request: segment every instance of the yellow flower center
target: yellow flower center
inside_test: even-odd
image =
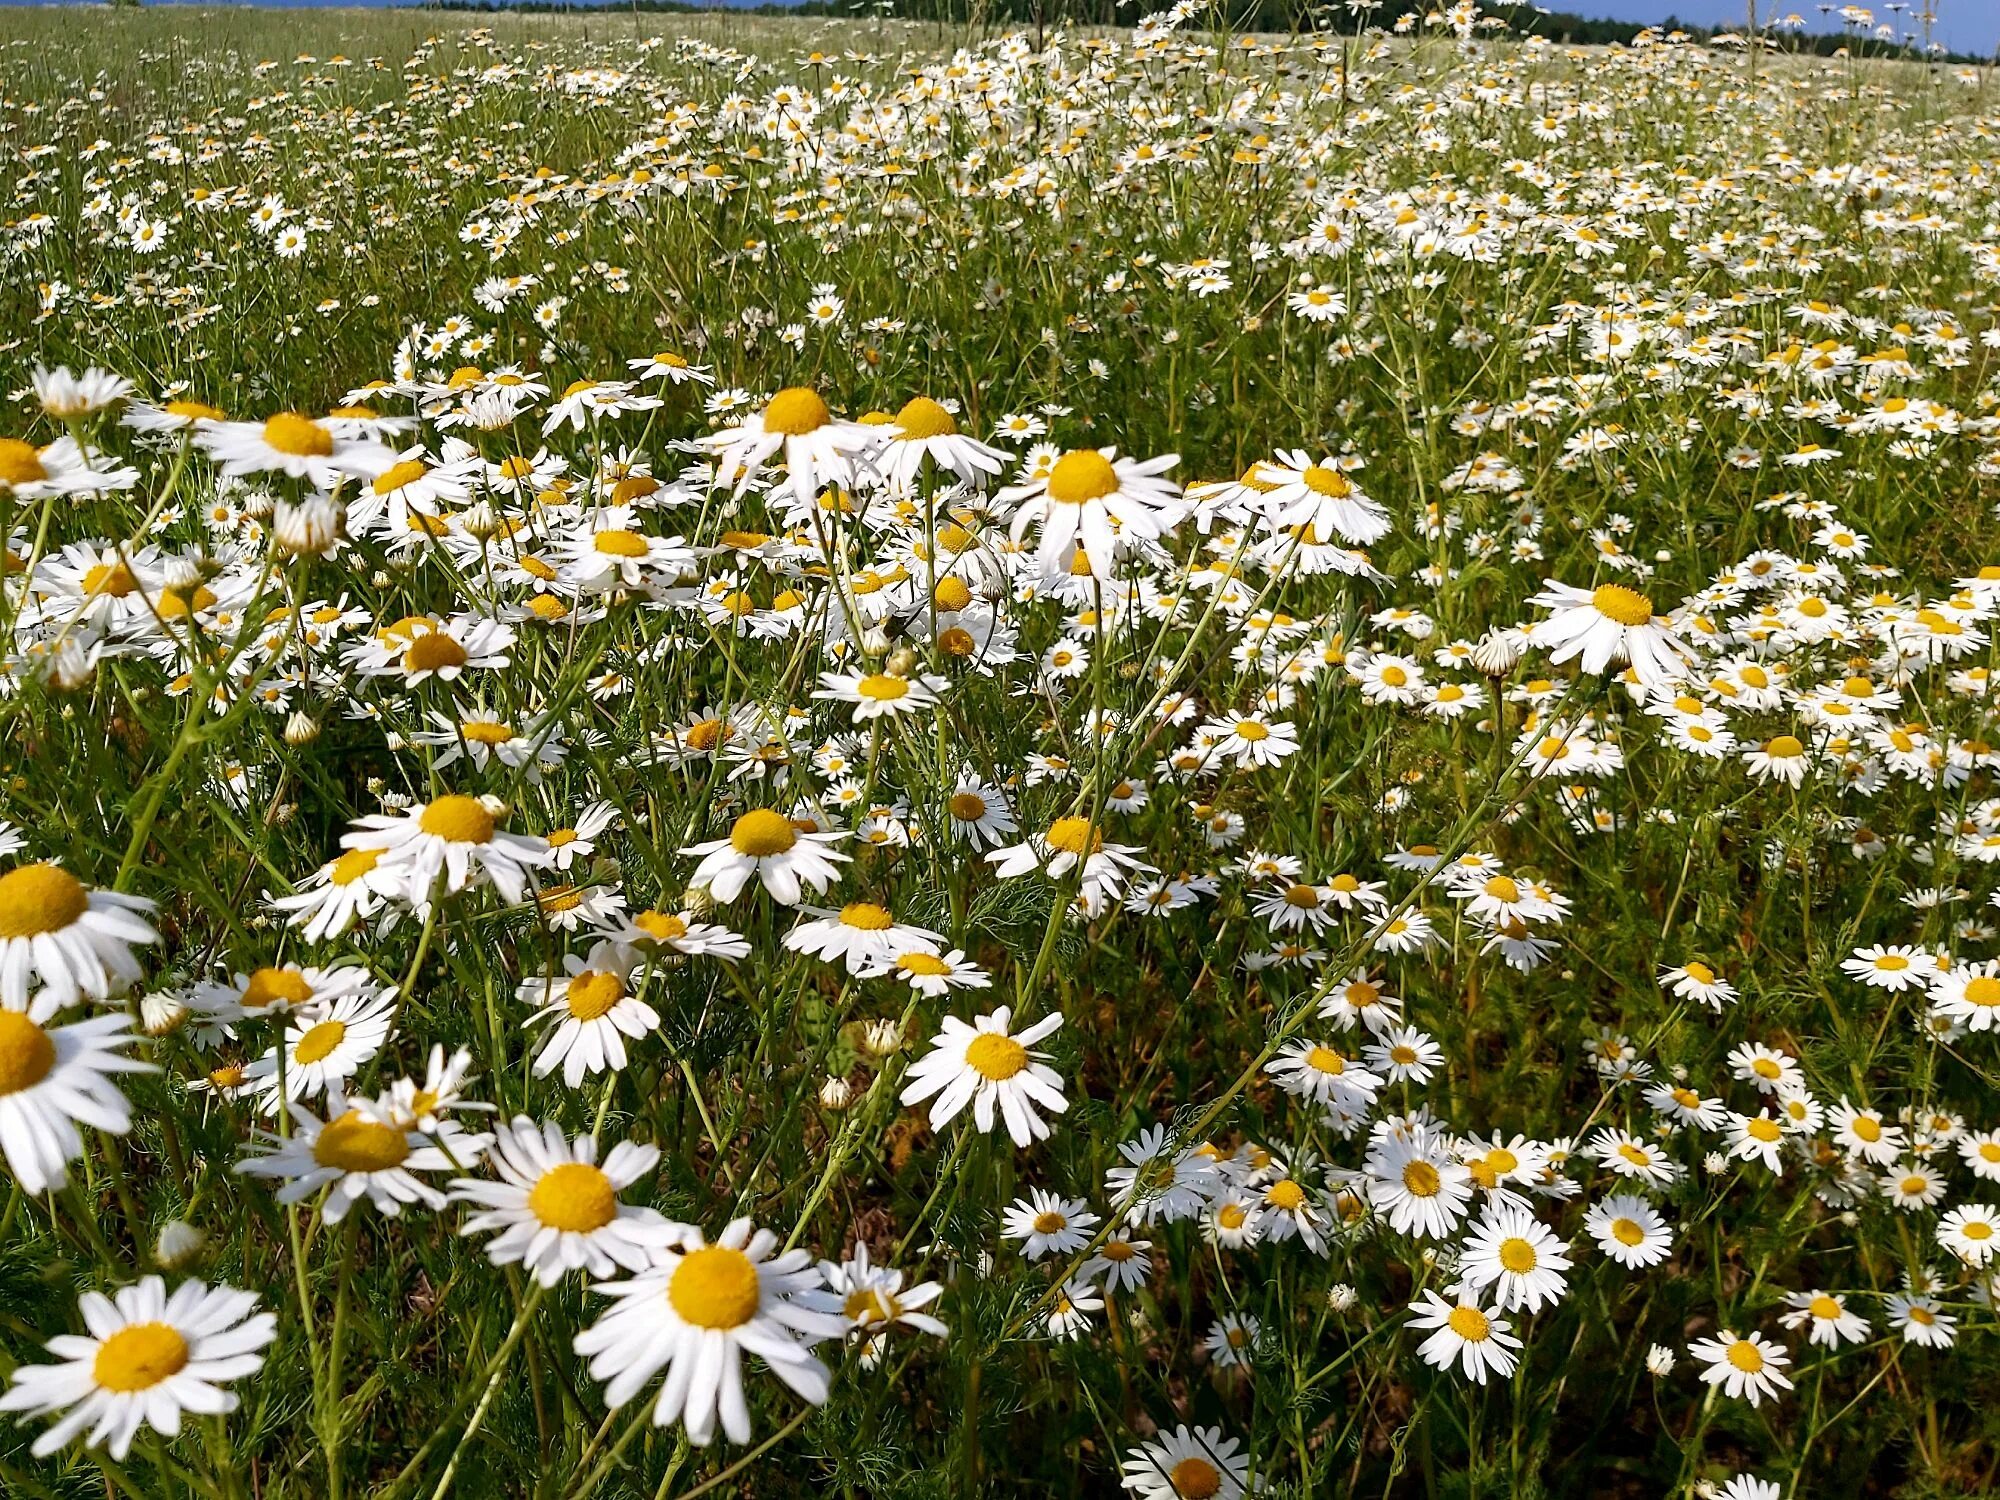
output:
[[[593,547],[598,553],[621,558],[635,558],[647,556],[649,549],[648,540],[642,535],[631,530],[614,528],[600,531],[594,534]]]
[[[617,1203],[614,1188],[603,1171],[588,1162],[568,1162],[557,1165],[541,1176],[529,1194],[528,1207],[543,1226],[565,1232],[592,1233],[610,1223],[616,1217]]]
[[[610,971],[586,971],[571,978],[566,991],[566,1004],[571,1015],[581,1021],[591,1021],[601,1018],[614,1008],[625,995],[625,985],[620,976]]]
[[[688,930],[686,922],[677,915],[648,910],[634,917],[634,924],[655,940],[664,942],[677,940],[686,936]]]
[[[1256,720],[1245,719],[1237,722],[1234,728],[1235,735],[1242,740],[1253,743],[1261,742],[1270,738],[1271,732],[1268,726]]]
[[[1353,486],[1343,473],[1336,469],[1320,465],[1312,465],[1303,471],[1302,481],[1308,489],[1317,494],[1333,498],[1347,498],[1352,494]]]
[[[92,1374],[95,1385],[121,1394],[147,1390],[183,1371],[190,1359],[190,1348],[184,1336],[172,1326],[161,1321],[128,1325],[103,1341],[94,1357]]]
[[[967,1064],[987,1081],[1000,1082],[1013,1078],[1029,1065],[1027,1050],[1021,1043],[1006,1035],[992,1032],[981,1032],[968,1044],[965,1055]]]
[[[1067,1227],[1067,1219],[1060,1213],[1053,1211],[1046,1211],[1037,1215],[1033,1222],[1033,1227],[1038,1234],[1049,1235],[1056,1233]]]
[[[1215,1466],[1202,1458],[1192,1455],[1177,1462],[1168,1473],[1167,1478],[1174,1495],[1181,1500],[1210,1500],[1219,1493],[1222,1486],[1222,1476]]]
[[[1538,1264],[1538,1255],[1532,1243],[1521,1237],[1510,1237],[1503,1240],[1498,1248],[1497,1255],[1501,1265],[1507,1271],[1516,1275],[1524,1275],[1535,1269]]]
[[[1814,1318],[1825,1320],[1836,1319],[1842,1315],[1842,1308],[1834,1298],[1825,1294],[1820,1294],[1810,1300],[1808,1310]]]
[[[370,849],[359,849],[345,852],[333,861],[329,877],[330,883],[337,886],[349,885],[369,874],[380,860],[381,851]]]
[[[294,1061],[302,1065],[312,1065],[324,1061],[340,1045],[348,1028],[343,1021],[329,1019],[313,1026],[300,1038],[294,1050]]]
[[[735,820],[730,837],[731,846],[738,854],[753,858],[771,857],[789,852],[797,843],[797,832],[790,821],[774,810],[762,808],[748,811]]]
[[[831,420],[831,414],[824,400],[813,390],[801,386],[779,390],[765,407],[762,420],[763,428],[767,433],[791,436],[809,434],[827,425]]]
[[[1751,1341],[1738,1339],[1729,1346],[1726,1356],[1728,1363],[1738,1370],[1750,1374],[1759,1373],[1765,1366],[1765,1357]]]
[[[312,419],[295,412],[280,412],[267,419],[262,425],[262,437],[266,445],[275,451],[292,457],[328,457],[334,452],[334,439],[330,432]]]
[[[67,929],[88,911],[88,894],[82,884],[66,871],[53,864],[39,863],[19,866],[0,878],[0,940],[30,938]]]
[[[1484,885],[1484,892],[1502,903],[1513,904],[1520,900],[1521,894],[1518,884],[1509,877],[1501,875],[1490,878]]]
[[[52,1071],[56,1060],[56,1046],[43,1028],[22,1012],[0,1009],[0,1098],[35,1087]]]
[[[987,808],[985,800],[976,794],[968,792],[961,792],[953,795],[949,800],[948,807],[952,817],[963,822],[975,822],[985,815]]]
[[[936,401],[923,397],[916,397],[907,402],[894,417],[895,425],[901,428],[906,439],[919,440],[954,434],[958,431],[952,414]]]
[[[1490,1319],[1481,1311],[1474,1307],[1461,1305],[1453,1309],[1447,1320],[1447,1325],[1460,1338],[1468,1342],[1478,1343],[1486,1341],[1492,1333]]]
[[[1064,453],[1053,466],[1046,483],[1046,492],[1050,499],[1063,504],[1082,505],[1115,492],[1120,484],[1113,463],[1095,450],[1085,449]]]
[[[24,485],[40,481],[47,477],[47,471],[35,446],[19,439],[5,438],[0,440],[0,482],[10,486]]]
[[[1089,853],[1095,854],[1102,846],[1102,835],[1091,828],[1086,818],[1071,816],[1055,820],[1045,838],[1051,848],[1079,856]]]
[[[1636,1221],[1629,1218],[1622,1217],[1614,1220],[1610,1227],[1613,1237],[1626,1246],[1635,1247],[1643,1243],[1646,1236],[1644,1228]]]
[[[1879,1121],[1870,1116],[1863,1115],[1855,1118],[1851,1125],[1852,1132],[1858,1139],[1872,1143],[1879,1141],[1882,1136],[1882,1127]]]
[[[363,1116],[359,1111],[350,1110],[325,1126],[314,1142],[313,1155],[317,1164],[345,1172],[370,1173],[389,1170],[400,1165],[410,1153],[407,1138],[403,1131]]]
[[[734,1329],[750,1321],[760,1309],[761,1289],[757,1268],[742,1251],[720,1246],[699,1249],[685,1256],[675,1270],[668,1286],[668,1298],[675,1312],[686,1323],[705,1329]]]
[[[402,665],[407,673],[436,672],[465,666],[470,657],[464,647],[447,632],[435,631],[415,638],[403,654]]]
[[[1782,1128],[1776,1121],[1764,1116],[1759,1116],[1748,1121],[1745,1128],[1748,1135],[1759,1141],[1767,1143],[1780,1139],[1782,1135]]]
[[[1976,976],[1967,983],[1964,990],[1964,999],[1971,1005],[1988,1008],[2000,1005],[2000,979],[1987,976]]]
[[[919,976],[946,976],[953,972],[949,964],[932,954],[920,951],[899,955],[896,961],[898,969],[906,975]]]
[[[1600,614],[1622,626],[1635,627],[1648,625],[1653,617],[1653,602],[1645,595],[1621,585],[1608,584],[1597,587],[1592,593],[1591,602]]]
[[[857,902],[846,905],[840,913],[839,920],[843,925],[865,931],[880,931],[889,928],[893,922],[891,914],[881,906],[872,903]]]
[[[112,564],[99,564],[87,570],[82,580],[82,589],[87,597],[108,597],[121,599],[127,597],[138,588],[137,580],[123,562]]]
[[[1286,1178],[1271,1184],[1265,1193],[1265,1201],[1272,1206],[1286,1212],[1294,1212],[1305,1203],[1305,1190],[1294,1180]]]
[[[1968,1241],[1983,1242],[1993,1237],[1994,1230],[1992,1225],[1982,1220],[1968,1220],[1961,1226],[1960,1233]]]
[[[1440,1174],[1430,1163],[1420,1160],[1414,1160],[1405,1165],[1401,1175],[1404,1186],[1414,1196],[1426,1198],[1437,1196],[1441,1190],[1442,1182]]]
[[[419,825],[423,832],[451,843],[486,844],[492,839],[496,826],[494,815],[477,798],[459,794],[449,794],[433,800],[420,816]]]
[[[418,460],[410,459],[399,462],[388,469],[373,482],[373,490],[378,495],[388,495],[421,479],[429,473],[427,466]]]
[[[1308,1066],[1320,1073],[1333,1076],[1343,1075],[1345,1068],[1345,1059],[1337,1052],[1322,1045],[1314,1045],[1308,1053],[1305,1060]]]
[[[219,409],[202,402],[187,400],[177,400],[166,403],[163,409],[167,414],[189,421],[200,420],[223,420],[225,414]]]
[[[893,702],[906,696],[910,690],[910,683],[904,678],[883,674],[871,674],[861,678],[856,685],[857,692],[863,698],[880,702]]]
[[[514,738],[514,729],[506,723],[489,720],[477,720],[461,723],[459,730],[461,737],[470,742],[492,747],[504,745]]]

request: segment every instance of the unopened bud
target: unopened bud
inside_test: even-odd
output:
[[[174,1218],[161,1229],[154,1252],[154,1259],[164,1270],[177,1271],[186,1268],[201,1254],[207,1242],[207,1236],[202,1230],[184,1220]]]
[[[280,503],[276,509],[273,534],[278,551],[296,556],[325,556],[338,544],[344,524],[344,507],[329,496],[315,495],[296,503]]]

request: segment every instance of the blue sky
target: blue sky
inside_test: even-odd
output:
[[[1568,9],[1584,15],[1642,22],[1657,22],[1670,13],[1693,24],[1742,26],[1747,12],[1745,0],[1538,0],[1553,9]],[[1934,13],[1933,38],[1961,52],[1990,55],[2000,43],[2000,0],[1930,0],[1929,9]],[[1918,0],[1893,15],[1882,0],[1852,0],[1874,13],[1878,24],[1895,22],[1899,31],[1917,28],[1912,17],[1926,7]],[[1831,29],[1814,0],[1776,0],[1778,16],[1797,12],[1816,29]],[[1769,17],[1774,0],[1759,0],[1759,17]],[[1835,10],[1849,0],[1836,0]]]

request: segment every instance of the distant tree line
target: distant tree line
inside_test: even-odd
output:
[[[722,9],[748,14],[836,17],[882,14],[919,22],[1025,24],[1037,27],[1129,25],[1147,11],[1164,9],[1172,0],[1140,0],[1120,6],[1117,0],[795,0],[791,3],[701,5],[679,0],[427,0],[427,9],[479,12],[599,12],[610,9],[652,13],[697,13]],[[1404,15],[1421,15],[1440,7],[1425,0],[1380,0],[1365,10],[1322,0],[1217,0],[1214,9],[1233,31],[1354,34],[1370,28],[1390,28]],[[1585,16],[1526,3],[1485,2],[1483,12],[1505,21],[1511,34],[1536,36],[1563,44],[1598,45],[1628,44],[1643,31],[1679,32],[1703,43],[1726,29],[1683,23],[1671,12],[1655,25]],[[1860,33],[1766,31],[1761,44],[1771,49],[1828,57],[1845,49],[1871,57],[1921,59],[1921,50]],[[1951,52],[1933,60],[1976,64],[1989,59]]]

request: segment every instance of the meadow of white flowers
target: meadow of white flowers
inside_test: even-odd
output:
[[[987,34],[907,23],[155,14],[10,20],[0,121],[6,408],[0,457],[0,1494],[63,1497],[927,1495],[1971,1496],[2000,1475],[1994,1285],[2000,1218],[2000,733],[1990,712],[2000,598],[2000,90],[1982,71],[1663,37],[1590,52],[1505,38],[1467,3],[1392,34],[1239,36],[1188,2],[1122,31]]]

